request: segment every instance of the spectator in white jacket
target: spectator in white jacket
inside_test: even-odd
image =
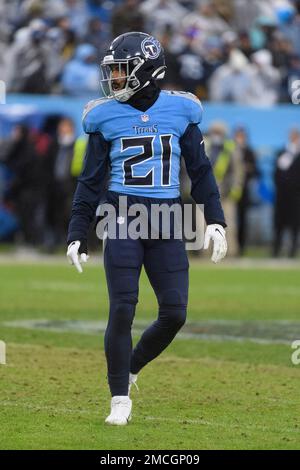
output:
[[[239,50],[234,50],[230,52],[228,62],[218,68],[214,73],[211,78],[209,86],[209,92],[210,100],[220,102],[230,102],[243,104],[251,94],[251,68],[247,59]]]
[[[280,71],[272,66],[272,53],[268,50],[264,49],[256,52],[251,56],[252,64],[250,78],[251,76],[251,93],[247,99],[247,104],[255,106],[271,106],[277,103],[279,99],[280,84],[281,76]]]

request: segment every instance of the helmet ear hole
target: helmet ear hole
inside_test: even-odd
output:
[[[138,80],[137,80],[133,78],[133,79],[129,81],[129,84],[130,88],[133,88],[139,85],[139,84]]]

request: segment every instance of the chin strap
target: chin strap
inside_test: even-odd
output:
[[[135,91],[133,90],[128,90],[118,97],[119,96],[115,96],[115,99],[118,101],[122,102],[126,102],[130,99],[137,93],[144,89],[146,87],[152,82],[148,81],[142,86],[142,87]]]

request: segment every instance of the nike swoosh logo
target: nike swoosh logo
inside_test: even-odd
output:
[[[224,236],[220,231],[219,229],[215,229],[217,233],[218,231],[224,239]]]

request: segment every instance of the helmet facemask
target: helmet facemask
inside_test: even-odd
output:
[[[113,98],[119,101],[124,102],[128,101],[136,92],[145,85],[142,85],[136,75],[137,72],[145,62],[141,57],[136,57],[128,59],[115,60],[113,56],[105,56],[101,64],[101,85],[104,95],[109,98]]]

